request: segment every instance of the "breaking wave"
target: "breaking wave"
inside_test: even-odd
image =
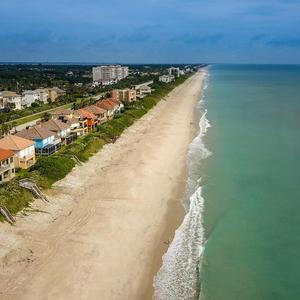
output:
[[[207,111],[203,109],[205,94],[199,102],[199,108],[202,114],[199,124],[199,133],[189,147],[189,177],[187,181],[186,197],[187,201],[184,203],[187,213],[180,227],[176,230],[174,238],[163,258],[162,266],[154,279],[154,299],[159,300],[194,300],[198,298],[200,287],[199,268],[201,257],[204,247],[204,229],[202,223],[202,218],[204,206],[204,200],[202,196],[201,178],[199,178],[199,168],[202,160],[207,158],[211,153],[205,146],[203,139],[210,125],[209,121],[206,117]],[[207,89],[207,84],[208,74],[204,81],[203,89]]]

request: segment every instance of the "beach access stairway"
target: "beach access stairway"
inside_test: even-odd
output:
[[[8,209],[4,206],[0,206],[0,214],[5,218],[8,223],[13,224],[16,222],[15,218],[12,216]]]
[[[47,198],[33,181],[29,179],[23,179],[19,181],[19,185],[24,188],[30,190],[35,197],[40,199],[44,201],[45,202],[49,202],[49,200]]]
[[[68,156],[69,157],[79,165],[82,165],[82,163],[76,155],[72,154],[59,154],[62,156]]]

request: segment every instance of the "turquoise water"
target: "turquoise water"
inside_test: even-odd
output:
[[[300,299],[300,66],[242,66],[216,65],[209,68],[209,83],[205,93],[205,107],[207,111],[207,117],[212,126],[204,138],[205,145],[213,154],[200,165],[198,172],[202,179],[202,195],[205,200],[203,218],[206,242],[200,270],[201,299],[211,300]]]
[[[187,213],[163,259],[163,264],[154,281],[155,299],[160,300],[287,300],[300,299],[300,66],[261,66],[215,65],[208,68],[209,77],[206,81],[204,95],[199,101],[199,110],[203,113],[199,125],[199,134],[190,145],[189,154],[189,174],[185,204]]]

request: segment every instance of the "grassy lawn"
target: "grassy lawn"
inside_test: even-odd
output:
[[[41,118],[45,112],[51,112],[64,108],[71,108],[73,104],[74,103],[70,103],[50,109],[37,113],[24,117],[17,119],[13,121],[8,122],[5,124],[9,124],[16,123],[16,126],[24,124],[28,122],[30,122]]]

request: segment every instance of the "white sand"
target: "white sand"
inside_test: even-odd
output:
[[[182,220],[183,212],[180,202],[185,188],[187,148],[195,132],[195,105],[199,98],[203,74],[198,73],[176,89],[164,100],[127,130],[115,144],[108,145],[85,164],[75,169],[49,192],[51,204],[45,204],[38,200],[33,204],[47,213],[32,213],[24,218],[19,218],[15,227],[0,223],[0,299],[7,299],[151,299],[152,295],[152,280],[159,267],[162,255],[167,250],[167,243]]]

